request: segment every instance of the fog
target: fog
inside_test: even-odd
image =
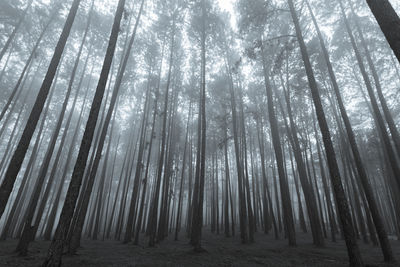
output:
[[[193,0],[67,0],[1,0],[0,8],[0,265],[85,266],[222,266],[344,266],[382,265],[399,259],[400,219],[400,64],[400,2],[396,0],[340,0],[328,1],[306,0]]]

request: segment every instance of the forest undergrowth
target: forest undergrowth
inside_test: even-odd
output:
[[[107,267],[112,266],[118,267],[127,266],[131,267],[136,266],[180,266],[184,267],[201,266],[309,266],[333,267],[348,266],[348,258],[344,241],[340,240],[336,242],[326,241],[325,247],[321,248],[311,244],[311,234],[298,233],[298,247],[288,247],[286,239],[275,240],[273,235],[268,235],[258,232],[255,236],[255,243],[242,245],[238,236],[227,238],[222,234],[218,235],[212,234],[206,227],[203,234],[203,246],[205,251],[201,253],[194,252],[186,237],[174,242],[173,234],[163,242],[158,244],[154,248],[141,245],[125,244],[112,240],[83,240],[81,248],[76,255],[63,257],[63,266]],[[0,266],[16,267],[23,266],[40,266],[45,258],[49,242],[40,240],[32,243],[32,248],[26,257],[20,257],[14,251],[17,241],[16,239],[0,243]],[[376,266],[389,267],[400,266],[395,264],[387,264],[382,262],[379,247],[360,243],[360,249],[364,257],[366,266]],[[400,241],[390,240],[393,250],[399,258],[400,248]],[[147,244],[144,237],[140,244]]]

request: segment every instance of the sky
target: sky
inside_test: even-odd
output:
[[[229,12],[231,16],[231,20],[230,23],[233,29],[234,28],[235,30],[235,26],[236,20],[235,22],[236,17],[234,14],[234,7],[236,0],[217,0],[219,5],[222,10]]]

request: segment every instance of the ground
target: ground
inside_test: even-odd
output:
[[[256,233],[256,242],[252,244],[242,245],[238,236],[225,238],[223,234],[215,235],[204,230],[202,245],[206,251],[201,253],[195,253],[182,232],[179,241],[173,241],[173,235],[153,248],[142,246],[127,245],[117,241],[83,241],[82,247],[76,256],[63,256],[63,266],[73,267],[78,266],[94,266],[98,267],[109,266],[191,266],[289,266],[319,266],[323,267],[348,266],[348,260],[344,242],[341,240],[335,243],[327,240],[324,248],[317,248],[311,244],[311,235],[297,233],[297,247],[289,247],[284,239],[275,240],[272,234],[267,236],[260,232]],[[39,241],[32,243],[28,257],[19,257],[13,252],[18,240],[0,241],[0,266],[12,267],[17,266],[39,266],[45,257],[49,242]],[[369,266],[400,266],[396,264],[387,265],[382,262],[383,258],[379,247],[359,243],[364,261]],[[391,241],[396,258],[400,261],[400,241]],[[142,244],[146,244],[143,239]]]

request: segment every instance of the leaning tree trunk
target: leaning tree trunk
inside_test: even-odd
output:
[[[0,61],[1,61],[9,46],[12,42],[19,28],[24,20],[27,13],[33,1],[34,0],[29,0],[27,6],[21,15],[16,26],[14,28],[12,32],[8,38],[5,44],[1,50],[0,53]]]
[[[93,165],[89,171],[88,182],[87,186],[83,195],[82,194],[83,200],[82,205],[79,211],[77,223],[73,232],[72,238],[73,240],[69,247],[69,253],[75,253],[77,246],[79,242],[83,227],[85,217],[86,217],[89,202],[97,172],[103,150],[103,148],[111,118],[116,104],[118,95],[121,85],[123,76],[125,71],[136,34],[136,32],[140,18],[141,13],[143,6],[144,0],[143,0],[133,31],[132,35],[127,48],[125,56],[119,70],[115,83],[113,92],[111,97],[111,101],[106,115],[103,127],[101,131],[99,143],[96,152]],[[111,137],[108,141],[111,142]],[[100,206],[100,202],[97,204]],[[106,164],[107,162],[103,163]]]
[[[400,19],[399,17],[390,3],[389,0],[366,0],[379,25],[387,40],[398,60],[400,63]]]
[[[316,203],[316,199],[314,191],[311,186],[308,178],[304,161],[302,156],[301,151],[300,145],[298,137],[297,128],[294,121],[289,92],[289,88],[285,89],[284,84],[282,79],[282,86],[284,93],[286,102],[286,106],[288,111],[288,115],[290,126],[290,128],[287,124],[288,131],[288,135],[290,143],[291,143],[299,175],[299,179],[303,190],[306,204],[307,211],[309,216],[311,229],[313,238],[313,243],[317,246],[324,246],[323,232],[322,234],[321,222],[318,216],[318,211]],[[289,85],[287,83],[287,88]],[[284,118],[286,116],[283,114]],[[285,123],[286,125],[286,118]],[[282,110],[283,113],[283,107]]]
[[[96,124],[108,77],[117,41],[120,28],[120,24],[125,4],[125,0],[119,0],[117,9],[103,65],[93,101],[80,147],[70,183],[55,235],[49,249],[48,254],[43,266],[57,266],[61,265],[61,259],[63,250],[64,242],[67,236],[70,224],[73,214],[78,196],[87,161],[88,156],[92,141]],[[75,2],[79,3],[79,0],[75,0]]]
[[[338,0],[340,7],[341,12],[345,25],[348,35],[349,35],[351,44],[353,48],[359,68],[365,83],[367,91],[369,96],[377,127],[380,132],[381,139],[386,149],[389,159],[390,164],[398,185],[400,189],[400,169],[396,160],[396,156],[389,137],[383,118],[376,99],[368,73],[366,71],[365,66],[363,62],[362,56],[358,48],[348,20],[345,11],[342,0]]]
[[[367,41],[365,40],[363,32],[360,25],[358,21],[358,17],[355,13],[353,6],[350,0],[349,1],[350,9],[353,15],[357,32],[358,30],[361,45],[364,49],[366,58],[372,74],[373,78],[375,82],[376,91],[382,108],[383,114],[389,127],[389,130],[392,136],[393,141],[398,154],[400,157],[400,135],[395,123],[393,117],[389,108],[386,100],[384,96],[379,76],[375,67],[371,54],[370,50],[368,48]]]
[[[84,45],[89,28],[91,17],[92,12],[90,10],[90,13],[83,38],[79,49],[78,54],[73,67],[67,91],[61,110],[61,112],[58,117],[56,126],[54,130],[46,152],[45,157],[41,165],[35,188],[30,200],[30,209],[28,212],[27,218],[25,222],[24,230],[20,239],[17,249],[21,255],[26,255],[30,241],[33,240],[36,234],[38,225],[31,226],[34,214],[36,209],[39,208],[38,204],[41,191],[44,186],[46,176],[55,147],[61,127],[64,116],[69,100],[75,78],[76,73],[80,58]],[[51,185],[50,179],[49,179],[46,187],[50,187]],[[42,216],[38,209],[37,217]],[[42,199],[42,201],[46,201],[46,199]]]
[[[21,84],[23,80],[26,75],[25,74],[29,73],[29,69],[35,56],[37,52],[37,50],[48,28],[52,22],[57,16],[59,8],[60,7],[56,7],[52,13],[49,19],[43,28],[30,54],[29,58],[28,58],[16,84],[13,88],[9,97],[6,103],[2,108],[2,110],[0,114],[0,121],[2,120],[11,103],[14,98],[14,97],[17,93],[16,99],[18,99],[19,92],[22,91],[23,85]],[[18,93],[18,95],[17,92],[20,87],[20,89]],[[9,115],[11,112],[10,110]]]
[[[6,174],[0,187],[0,216],[2,216],[15,182],[17,176],[20,170],[34,132],[40,117],[58,66],[71,29],[81,0],[74,0],[55,50],[43,82],[38,94],[24,130],[16,149],[7,169]]]
[[[354,133],[351,126],[342,98],[333,68],[330,59],[329,55],[315,17],[307,0],[307,5],[311,15],[315,28],[316,28],[320,44],[328,69],[329,74],[338,104],[340,113],[342,117],[347,135],[353,154],[358,176],[364,189],[370,211],[373,218],[380,242],[385,261],[389,262],[394,260],[394,258],[381,216],[380,216],[377,204],[373,192],[372,188],[369,182],[367,174],[362,161],[360,152],[357,145]]]
[[[310,89],[316,112],[319,125],[323,138],[330,174],[331,182],[332,182],[343,230],[348,252],[350,263],[353,266],[364,266],[355,236],[353,225],[351,221],[351,217],[347,201],[343,187],[332,141],[322,104],[318,88],[312,68],[307,49],[302,33],[296,11],[294,5],[293,0],[288,0],[291,15],[295,26],[296,34],[300,47],[302,57],[306,71]]]

